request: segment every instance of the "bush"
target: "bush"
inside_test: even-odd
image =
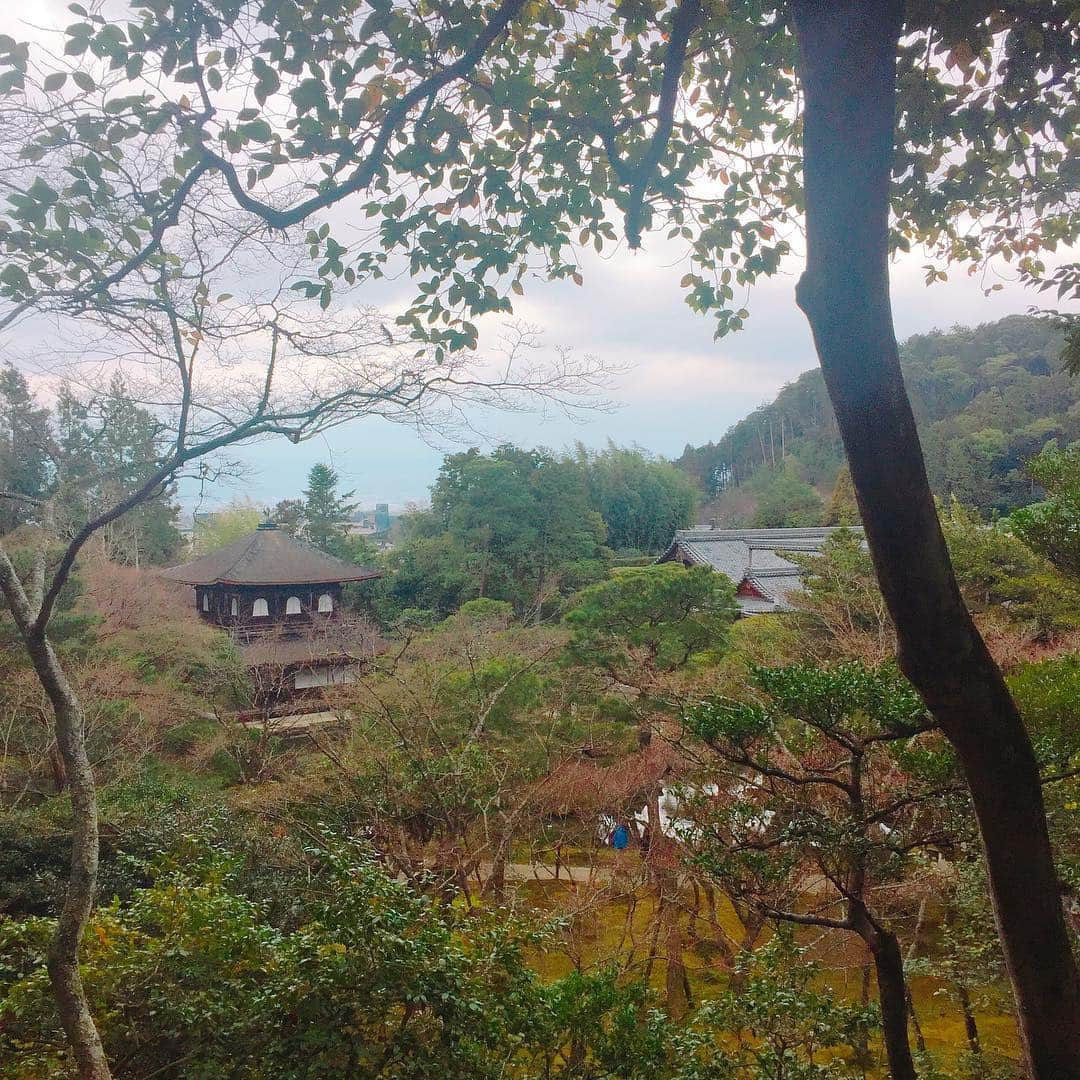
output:
[[[1058,873],[1071,890],[1070,903],[1075,904],[1080,896],[1080,779],[1077,775],[1080,756],[1080,655],[1067,656],[1024,665],[1007,680],[1029,732],[1045,778],[1044,795],[1051,834],[1058,857]]]
[[[317,869],[321,893],[310,902],[305,922],[292,931],[268,924],[263,906],[237,892],[228,859],[208,852],[202,861],[138,893],[129,905],[98,911],[86,937],[83,975],[117,1076],[210,1078],[373,1076],[471,1078],[503,1076],[507,1054],[527,1039],[534,1019],[542,1010],[540,985],[520,959],[527,935],[485,919],[435,905],[392,881],[360,850],[341,847],[321,855]],[[47,919],[0,923],[0,1057],[18,1069],[5,1075],[66,1076],[71,1066],[44,975],[44,952],[52,925]]]
[[[0,819],[0,912],[11,918],[54,915],[63,899],[70,871],[70,835],[68,829],[26,813],[7,815]],[[107,826],[102,832],[99,869],[99,895],[128,897],[150,882],[140,865],[122,847],[123,841]]]
[[[1075,584],[1000,522],[985,526],[975,514],[954,500],[941,506],[942,525],[961,589],[970,609],[976,613],[1000,606],[1012,621],[1028,625],[1041,636],[1050,636],[1080,628],[1080,595]]]
[[[1067,769],[1071,759],[1080,754],[1080,655],[1067,655],[1062,657],[1024,665],[1008,678],[1009,687],[1029,729],[1041,763]]]
[[[198,745],[209,740],[220,731],[220,725],[216,720],[207,716],[198,716],[175,726],[166,731],[162,737],[162,748],[169,753],[180,755],[188,754]]]
[[[207,701],[233,707],[247,703],[250,692],[245,668],[234,645],[227,635],[207,625],[190,621],[165,621],[156,626],[144,626],[136,630],[118,632],[109,642],[109,652],[119,658],[127,658],[144,682],[160,682],[178,689],[187,690]]]

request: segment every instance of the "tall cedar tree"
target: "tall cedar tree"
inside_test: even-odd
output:
[[[149,409],[135,401],[121,374],[115,374],[102,394],[78,396],[66,385],[61,387],[56,410],[59,473],[58,512],[64,533],[74,533],[82,522],[138,490],[158,470],[165,445],[163,426]],[[124,565],[166,564],[175,559],[182,540],[177,525],[179,507],[173,500],[176,485],[165,483],[123,519],[110,524],[102,533],[109,558]]]
[[[342,558],[345,554],[345,543],[348,536],[346,524],[357,509],[357,504],[350,501],[355,492],[339,493],[338,488],[340,478],[335,470],[322,462],[311,467],[308,477],[308,485],[303,494],[303,529],[305,538],[317,547]]]

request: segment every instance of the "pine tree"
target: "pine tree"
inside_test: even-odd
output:
[[[311,468],[308,477],[308,485],[304,492],[303,515],[303,536],[312,544],[339,557],[348,557],[348,532],[346,524],[358,506],[350,501],[355,493],[351,491],[338,493],[339,475],[329,466],[319,462]]]
[[[859,510],[849,468],[846,463],[840,469],[826,508],[825,524],[831,526],[854,526],[860,524]]]

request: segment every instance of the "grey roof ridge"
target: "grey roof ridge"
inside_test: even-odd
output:
[[[684,547],[683,549],[688,556],[695,562],[702,565],[710,565],[705,557],[691,548]],[[681,547],[683,545],[677,545]]]
[[[746,542],[775,539],[822,539],[844,528],[857,532],[862,532],[862,526],[822,526],[816,527],[721,529],[698,528],[675,531],[675,540],[742,540]]]
[[[779,540],[770,540],[755,538],[741,541],[752,550],[765,550],[780,551],[785,550],[816,549],[820,547],[820,543],[828,537],[784,537]]]

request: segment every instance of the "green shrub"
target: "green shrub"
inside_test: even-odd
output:
[[[369,1076],[476,1078],[503,1076],[506,1059],[526,1038],[541,1009],[541,988],[520,957],[528,936],[493,921],[436,905],[389,879],[374,862],[356,849],[340,848],[319,857],[320,890],[297,929],[283,931],[267,922],[262,905],[236,892],[228,860],[213,855],[137,894],[129,905],[99,911],[86,937],[84,975],[108,1052],[122,1076],[222,1078]],[[28,1076],[67,1076],[69,1063],[44,974],[44,950],[52,924],[45,919],[0,923],[0,1056]]]
[[[195,623],[163,621],[160,625],[122,632],[110,639],[109,648],[113,655],[131,664],[144,682],[160,682],[176,688],[190,691],[202,699],[230,706],[245,704],[250,696],[247,672],[234,644],[226,634],[209,626]]]
[[[1080,754],[1080,656],[1069,655],[1021,666],[1007,681],[1029,730],[1041,761],[1066,767],[1070,759]]]
[[[171,728],[162,735],[162,748],[167,752],[180,755],[189,753],[198,745],[206,741],[221,729],[214,717],[198,716]]]

